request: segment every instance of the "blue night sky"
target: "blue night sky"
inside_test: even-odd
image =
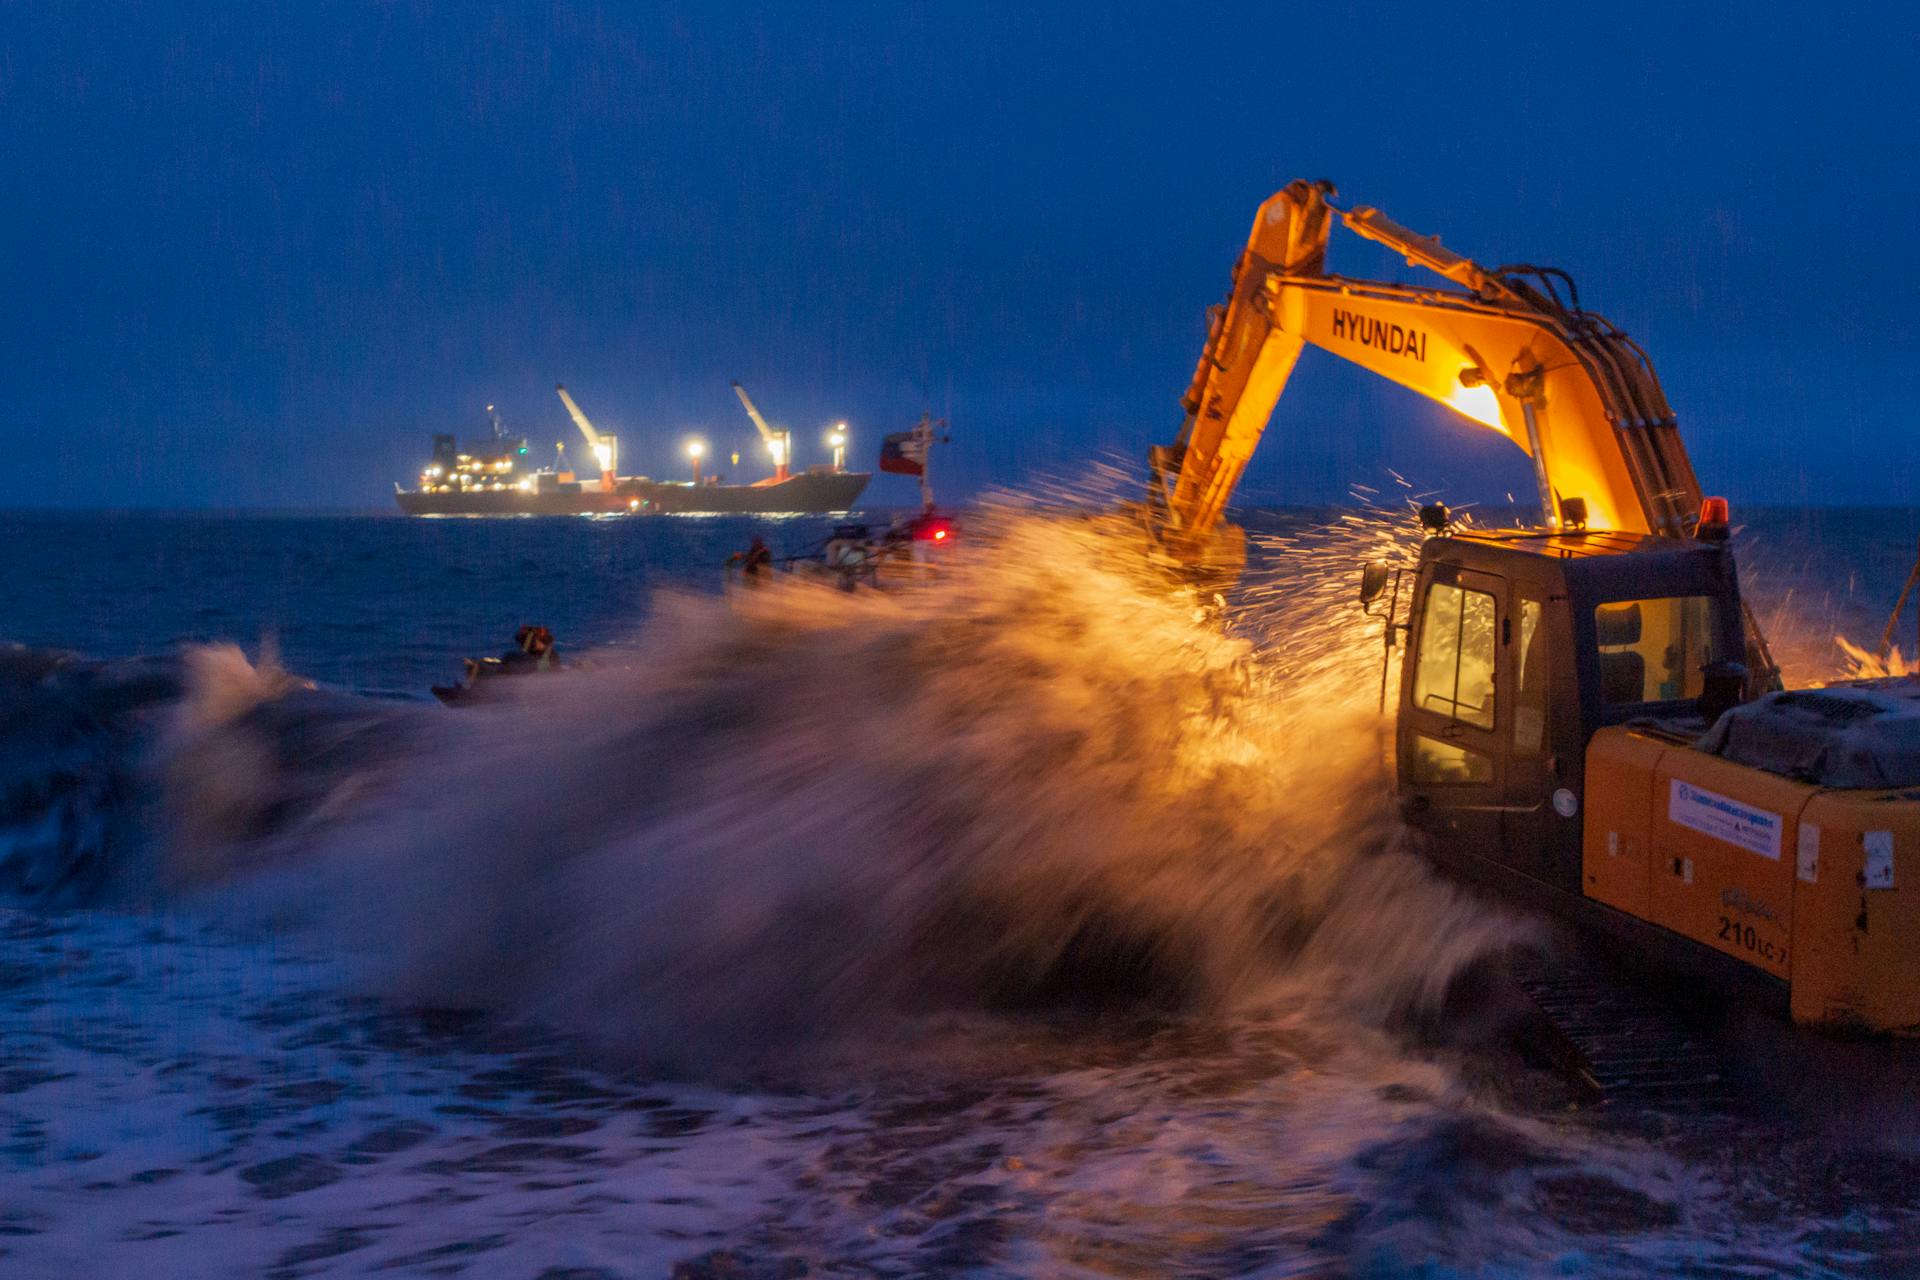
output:
[[[1575,274],[1584,299],[1650,348],[1708,489],[1748,502],[1912,502],[1920,439],[1902,374],[1915,367],[1920,31],[1910,6],[1659,5],[815,6],[155,4],[0,6],[0,428],[7,442],[0,506],[376,506],[420,465],[430,430],[481,431],[488,401],[544,445],[573,435],[551,386],[564,380],[602,426],[622,433],[625,470],[678,475],[676,442],[698,429],[724,451],[752,438],[727,383],[737,376],[818,461],[818,428],[840,416],[854,424],[857,461],[926,408],[953,420],[944,491],[1071,475],[1099,455],[1136,459],[1178,427],[1178,401],[1258,201],[1293,176],[1320,178],[1481,260],[1553,263]],[[1396,470],[1469,497],[1528,489],[1519,452],[1323,355],[1309,352],[1242,493],[1255,501],[1323,501]],[[1402,274],[1380,250],[1339,232],[1332,267],[1347,274]]]

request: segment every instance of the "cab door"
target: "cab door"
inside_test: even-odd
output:
[[[1508,623],[1503,631],[1501,688],[1510,729],[1503,763],[1505,804],[1501,860],[1512,868],[1572,895],[1582,893],[1579,753],[1565,750],[1567,732],[1577,725],[1556,723],[1577,707],[1577,693],[1561,672],[1570,640],[1565,596],[1554,597],[1549,587],[1517,576],[1510,584]],[[1555,696],[1556,684],[1565,685],[1558,700]]]
[[[1403,678],[1402,704],[1396,738],[1402,807],[1413,825],[1463,841],[1471,854],[1497,855],[1505,797],[1505,737],[1510,716],[1503,693],[1503,631],[1510,631],[1507,581],[1500,576],[1437,562],[1422,577],[1410,632],[1412,646]]]

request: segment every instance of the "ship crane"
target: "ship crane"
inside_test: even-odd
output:
[[[598,464],[602,490],[610,492],[617,486],[617,440],[614,436],[598,432],[572,398],[564,385],[556,385],[556,391],[573,421],[586,439],[590,452]]]
[[[735,380],[731,385],[765,442],[774,464],[776,482],[788,480],[791,438],[789,432],[772,428],[758,410],[741,383]]]

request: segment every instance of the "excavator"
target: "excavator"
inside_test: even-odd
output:
[[[1739,586],[1725,499],[1704,497],[1647,354],[1616,326],[1581,306],[1570,277],[1548,266],[1485,267],[1367,207],[1340,208],[1332,184],[1295,181],[1262,204],[1182,404],[1186,417],[1174,443],[1149,451],[1148,528],[1162,555],[1197,574],[1231,573],[1244,556],[1244,537],[1223,520],[1227,505],[1305,346],[1316,346],[1435,401],[1517,445],[1531,461],[1542,516],[1537,528],[1462,529],[1438,503],[1420,510],[1427,536],[1413,568],[1362,567],[1361,605],[1384,622],[1388,651],[1404,645],[1393,737],[1398,805],[1439,862],[1501,893],[1545,906],[1606,938],[1616,953],[1712,985],[1746,987],[1806,1026],[1901,1036],[1920,1034],[1920,687],[1877,680],[1788,692]],[[1330,233],[1336,223],[1441,279],[1412,285],[1343,277],[1325,269]]]

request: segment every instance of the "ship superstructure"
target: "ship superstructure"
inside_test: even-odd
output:
[[[518,486],[532,469],[526,465],[529,452],[528,438],[508,435],[494,406],[487,406],[491,431],[488,437],[468,441],[463,448],[453,433],[436,433],[432,438],[432,458],[420,472],[418,494],[456,494],[502,492]]]

